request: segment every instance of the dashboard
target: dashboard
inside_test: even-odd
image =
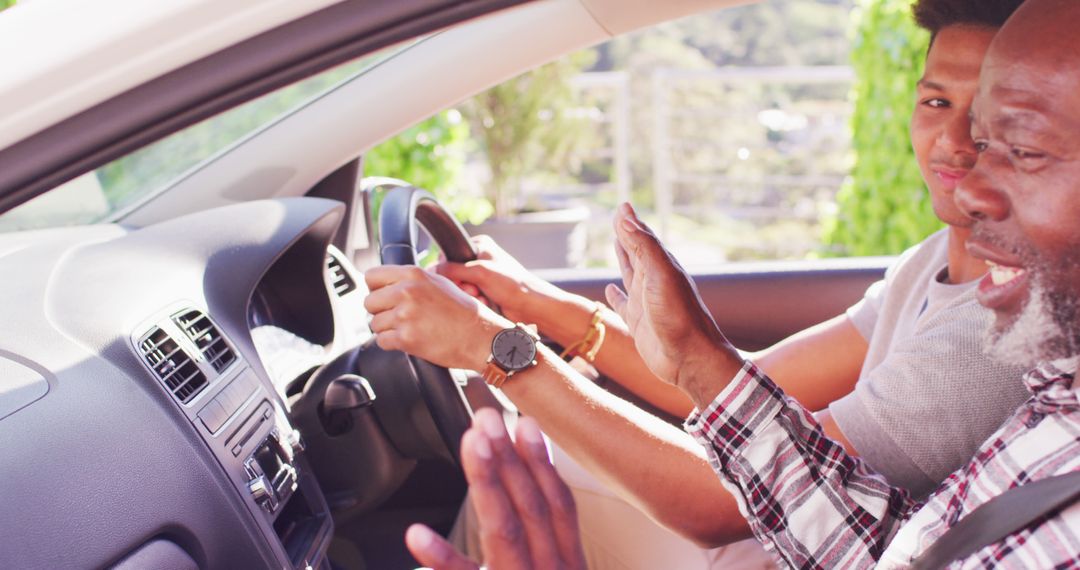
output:
[[[315,198],[294,198],[244,203],[192,214],[140,229],[106,225],[0,235],[0,275],[18,277],[0,279],[0,319],[7,323],[0,333],[0,504],[8,516],[0,517],[0,530],[6,538],[0,553],[0,567],[324,568],[334,524],[291,407],[304,397],[305,380],[322,365],[371,340],[363,307],[363,281],[340,252],[329,246],[345,210],[339,202]]]

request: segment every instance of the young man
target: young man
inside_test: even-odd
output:
[[[1023,387],[1014,382],[1019,370],[994,363],[981,354],[979,336],[988,316],[975,302],[974,281],[986,267],[963,250],[970,222],[951,202],[956,182],[974,163],[976,149],[968,134],[968,110],[986,45],[1016,4],[949,0],[924,0],[915,8],[921,23],[935,33],[911,126],[913,144],[938,214],[950,227],[909,252],[858,306],[755,357],[780,385],[811,409],[821,409],[840,398],[822,417],[828,435],[848,442],[892,482],[923,495],[969,458],[978,444],[1024,399]],[[565,368],[550,366],[551,380],[509,381],[503,390],[525,414],[534,415],[555,442],[599,479],[658,522],[699,543],[711,546],[750,536],[734,498],[718,486],[699,449],[683,432],[603,392]],[[381,346],[407,350],[441,364],[440,351],[466,354],[464,343],[488,351],[489,344],[468,333],[473,316],[455,324],[454,308],[471,305],[447,292],[444,281],[401,268],[380,268],[367,274],[373,291],[368,303]],[[576,342],[587,327],[594,306],[536,279],[488,245],[489,260],[465,266],[444,266],[441,271],[456,281],[476,285],[513,320],[538,323],[545,334],[566,345]],[[595,361],[601,371],[648,396],[648,387],[672,389],[652,375],[617,316],[605,312],[609,332]],[[652,401],[684,414],[691,409],[685,398]],[[619,528],[634,515],[627,509],[596,528]],[[620,535],[608,537],[608,551],[619,548]],[[406,312],[426,315],[419,319],[400,319]],[[402,293],[426,289],[423,297]],[[590,502],[598,496],[594,493],[578,497]],[[484,362],[459,367],[476,368]]]
[[[986,57],[975,103],[973,133],[981,158],[956,191],[955,202],[974,221],[968,249],[993,267],[979,285],[979,301],[995,314],[986,338],[988,350],[1005,360],[1037,365],[1022,378],[1031,396],[980,448],[977,454],[921,504],[885,481],[822,434],[813,417],[727,342],[706,312],[690,280],[627,205],[616,216],[616,231],[626,292],[609,286],[608,299],[629,324],[637,346],[652,370],[684,391],[701,411],[688,419],[687,428],[708,450],[715,470],[739,498],[758,539],[790,567],[907,567],[948,530],[991,499],[1018,486],[1080,471],[1080,386],[1074,381],[1080,350],[1080,229],[1074,222],[1080,214],[1080,55],[1073,36],[1080,23],[1080,8],[1070,0],[1029,0],[1002,29]],[[547,557],[571,568],[583,566],[563,488],[544,470],[535,445],[535,426],[526,423],[520,431],[519,455],[510,450],[505,431],[485,412],[463,442],[468,475],[479,482],[473,493],[481,515],[487,557],[526,568]],[[1072,502],[954,562],[955,567],[1080,568],[1080,503]],[[429,531],[417,528],[407,534],[410,547],[425,563],[447,568],[468,564]],[[530,475],[511,472],[522,457]],[[499,539],[509,532],[525,538],[513,544]],[[526,494],[540,503],[523,510]],[[548,513],[556,516],[523,517],[521,513]]]

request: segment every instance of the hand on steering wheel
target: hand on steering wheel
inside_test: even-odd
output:
[[[366,361],[393,360],[393,372],[386,377],[371,378],[373,383],[383,383],[375,389],[392,395],[393,402],[375,406],[381,420],[394,426],[389,434],[399,448],[413,449],[422,454],[432,453],[458,463],[461,438],[471,421],[471,413],[461,387],[447,368],[459,365],[429,352],[430,347],[412,341],[426,336],[430,331],[410,323],[438,324],[442,331],[463,313],[456,313],[440,323],[424,312],[435,310],[439,304],[442,311],[470,306],[475,320],[480,305],[463,294],[459,297],[437,296],[438,282],[426,280],[429,275],[417,267],[417,246],[419,242],[419,227],[423,227],[449,261],[466,262],[476,258],[476,252],[462,226],[426,191],[400,183],[385,192],[379,216],[380,256],[383,266],[367,271],[366,280],[379,285],[368,300],[380,315],[389,312],[394,316],[378,316],[374,325],[386,332],[388,326],[397,328],[399,332],[380,335],[378,346],[367,347],[359,356],[360,366]],[[396,301],[406,300],[422,289],[428,292],[424,306],[420,307],[415,303],[403,313],[389,307]],[[419,353],[435,357],[443,363],[426,361]],[[381,370],[387,368],[376,361],[374,366]],[[404,350],[408,355],[388,351]],[[441,439],[441,445],[431,443]]]
[[[472,421],[472,413],[463,391],[463,376],[441,366],[396,350],[385,350],[370,340],[352,348],[335,347],[336,355],[310,374],[300,395],[292,403],[292,419],[303,429],[319,479],[335,513],[344,520],[370,511],[392,495],[404,482],[421,460],[440,460],[459,465],[461,437]],[[384,197],[380,217],[380,254],[385,267],[371,270],[366,278],[374,284],[377,275],[429,276],[416,266],[419,225],[423,227],[449,259],[463,262],[476,256],[462,227],[426,192],[393,180]],[[441,309],[464,308],[476,320],[478,303],[461,293],[459,298],[440,296]],[[410,323],[415,315],[430,327],[434,322],[427,313],[405,310],[404,315]],[[392,288],[383,279],[369,302],[376,302]],[[421,289],[417,286],[401,284],[407,299]],[[396,335],[380,334],[380,343],[394,349],[399,347],[386,343]],[[404,326],[406,340],[418,335],[408,324]],[[451,316],[441,324],[449,326],[465,317]],[[381,331],[387,317],[380,315],[374,326]],[[466,363],[435,358],[452,367]],[[439,278],[446,288],[457,292],[456,287]],[[378,180],[377,186],[387,187],[387,180]],[[438,287],[440,280],[426,283]],[[366,319],[365,313],[355,317]]]
[[[533,274],[488,236],[480,235],[470,239],[477,252],[477,259],[463,263],[445,260],[434,267],[436,272],[452,280],[464,291],[497,310],[511,321],[541,324],[544,317],[550,313],[551,302],[567,295],[564,291]]]
[[[461,290],[446,278],[413,266],[383,266],[367,270],[365,277],[370,292],[365,302],[365,309],[373,315],[370,328],[376,335],[376,342],[381,349],[403,351],[442,367],[481,370],[490,352],[490,342],[498,331],[513,324]]]

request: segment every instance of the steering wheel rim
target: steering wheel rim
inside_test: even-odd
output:
[[[380,260],[383,265],[417,265],[418,261],[416,248],[419,238],[419,227],[423,227],[435,243],[439,245],[447,260],[455,262],[464,262],[476,259],[477,253],[463,227],[428,191],[400,182],[387,190],[383,199],[379,214]],[[447,368],[438,366],[419,358],[407,355],[419,393],[451,461],[460,462],[460,439],[471,423],[472,413],[461,387]]]

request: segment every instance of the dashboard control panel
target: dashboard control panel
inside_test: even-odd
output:
[[[298,473],[293,463],[294,457],[292,448],[275,428],[244,462],[245,473],[248,479],[248,489],[253,499],[267,515],[274,515],[281,505],[289,500],[298,487]]]
[[[312,472],[301,452],[304,448],[299,432],[292,425],[276,390],[262,380],[211,318],[208,311],[193,307],[193,303],[178,303],[143,323],[132,336],[133,348],[197,430],[253,513],[261,521],[259,525],[279,556],[290,560],[293,569],[325,564],[325,553],[333,528],[329,510]],[[227,361],[221,357],[225,349],[229,350]],[[197,382],[197,388],[185,389]]]

